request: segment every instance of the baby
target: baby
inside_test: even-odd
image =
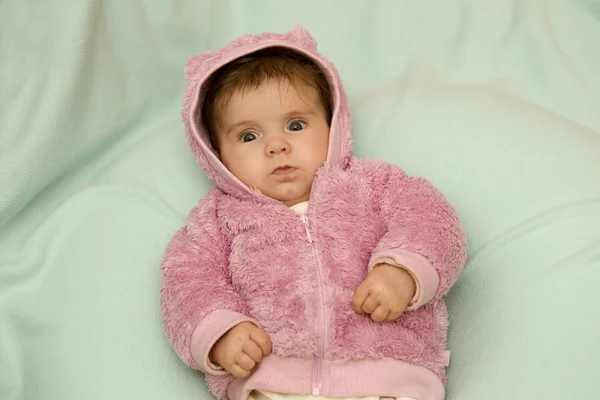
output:
[[[333,65],[317,51],[316,44],[306,29],[296,28],[284,35],[269,33],[239,38],[218,51],[192,57],[185,66],[188,85],[182,114],[188,139],[199,164],[216,184],[190,213],[185,226],[175,234],[168,247],[162,265],[161,305],[167,337],[182,360],[190,367],[204,371],[210,391],[220,399],[381,398],[436,400],[444,399],[445,370],[450,356],[446,346],[447,316],[444,298],[462,270],[466,252],[465,237],[454,209],[427,180],[406,175],[399,167],[387,163],[357,159],[351,155],[350,114],[339,76]]]

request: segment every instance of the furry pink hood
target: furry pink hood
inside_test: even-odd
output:
[[[201,121],[201,108],[205,91],[204,87],[213,73],[226,64],[238,58],[265,48],[274,47],[286,47],[302,53],[311,59],[323,69],[331,87],[333,106],[333,110],[326,166],[339,166],[346,169],[350,158],[352,145],[351,132],[351,119],[346,97],[338,72],[332,63],[317,51],[317,44],[308,31],[304,28],[296,27],[286,34],[266,33],[258,35],[245,35],[231,42],[217,51],[204,53],[191,57],[186,63],[185,72],[188,85],[185,95],[182,114],[188,140],[198,163],[221,190],[240,198],[258,195],[258,191],[248,187],[229,172],[212,150],[209,137]]]

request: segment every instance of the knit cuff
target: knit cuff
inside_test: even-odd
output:
[[[369,271],[379,264],[387,263],[404,269],[411,274],[416,284],[416,292],[407,309],[408,311],[416,309],[430,301],[436,295],[439,285],[439,276],[437,272],[428,260],[424,257],[420,255],[399,250],[385,250],[373,254],[369,263]]]
[[[226,375],[229,373],[222,368],[212,363],[209,359],[210,352],[215,343],[229,330],[242,322],[251,322],[258,325],[256,321],[240,313],[231,310],[221,309],[211,313],[202,320],[196,327],[192,336],[191,345],[191,353],[194,360],[200,369],[206,373],[212,375]]]

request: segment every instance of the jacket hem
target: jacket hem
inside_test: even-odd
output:
[[[368,360],[325,361],[323,367],[323,379],[320,396],[333,397],[364,397],[368,396],[407,397],[422,400],[444,400],[445,386],[435,373],[424,367],[389,358],[382,359]],[[313,360],[284,357],[269,355],[263,359],[248,378],[234,380],[228,388],[228,396],[230,400],[246,400],[252,390],[263,390],[276,393],[303,394],[311,394],[311,389]]]

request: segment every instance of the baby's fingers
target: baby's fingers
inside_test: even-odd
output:
[[[400,317],[403,314],[404,310],[400,310],[402,311],[394,311],[390,312],[386,319],[386,321],[394,321]]]
[[[374,312],[380,305],[380,302],[373,295],[369,295],[369,297],[363,302],[362,307],[362,311],[365,313],[370,314]]]
[[[245,378],[249,376],[250,374],[250,370],[246,370],[241,367],[241,366],[237,364],[234,364],[229,368],[226,370],[236,377],[241,378]]]
[[[272,347],[271,341],[267,333],[258,327],[257,329],[251,332],[250,337],[253,342],[261,349],[263,355],[265,356],[271,353]]]
[[[357,287],[354,293],[352,299],[352,304],[354,311],[360,314],[364,313],[363,308],[363,304],[369,295],[369,291],[367,286],[364,281]]]
[[[236,358],[236,364],[242,368],[243,370],[250,371],[253,369],[256,364],[256,363],[251,357],[244,353],[240,353]]]
[[[378,306],[371,314],[371,318],[372,320],[377,322],[381,322],[385,321],[388,317],[389,313],[389,309],[382,307],[384,306]]]
[[[263,356],[263,351],[254,341],[250,340],[244,344],[243,349],[244,353],[257,363],[260,362]]]

